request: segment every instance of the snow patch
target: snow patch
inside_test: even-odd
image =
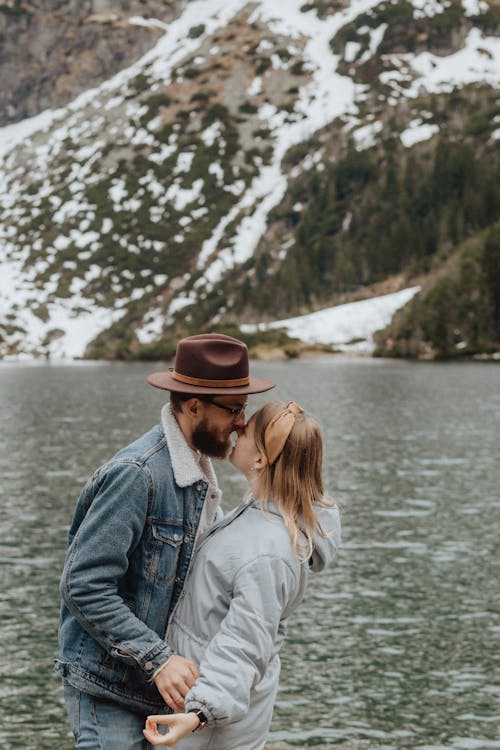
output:
[[[477,82],[489,84],[496,87],[500,86],[500,37],[483,37],[478,28],[474,28],[469,31],[463,48],[446,57],[440,57],[428,52],[424,52],[411,59],[411,68],[422,77],[416,79],[413,84],[406,92],[407,97],[415,98],[420,94],[419,90],[421,86],[430,92],[450,92],[455,87]]]
[[[423,124],[418,121],[414,124],[410,124],[408,128],[400,134],[400,138],[404,146],[408,148],[419,142],[422,142],[429,139],[439,132],[439,126],[435,124]]]
[[[361,49],[361,45],[357,42],[353,41],[348,41],[345,46],[344,55],[344,60],[347,62],[353,62],[356,58],[358,54]]]
[[[327,308],[316,312],[267,324],[247,324],[239,326],[243,333],[251,333],[273,329],[284,328],[290,336],[311,344],[326,344],[343,351],[371,353],[374,347],[373,338],[374,333],[388,325],[396,311],[405,305],[421,290],[417,285],[398,292],[370,299]]]
[[[466,16],[476,16],[480,15],[485,12],[489,9],[489,5],[483,0],[462,0],[462,5],[464,9]]]
[[[251,84],[247,90],[247,94],[250,98],[256,96],[262,92],[262,79],[259,75],[259,77],[254,78]]]
[[[383,129],[383,123],[379,121],[376,121],[364,126],[360,127],[353,131],[353,137],[355,141],[357,150],[363,150],[372,147],[376,142],[376,137]]]

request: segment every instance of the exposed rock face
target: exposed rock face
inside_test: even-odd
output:
[[[46,109],[64,105],[82,92],[97,85],[136,60],[152,46],[163,32],[160,27],[131,24],[129,19],[138,16],[167,23],[174,18],[187,0],[173,0],[167,3],[156,0],[127,0],[123,3],[116,0],[45,0],[42,9],[22,0],[0,0],[0,126],[12,123],[37,114]]]

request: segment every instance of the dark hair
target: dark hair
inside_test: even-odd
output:
[[[179,413],[182,411],[182,407],[184,402],[192,398],[196,398],[196,394],[192,394],[173,392],[173,390],[170,394],[170,403],[173,411]]]

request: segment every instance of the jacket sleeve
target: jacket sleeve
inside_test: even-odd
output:
[[[329,506],[318,506],[316,509],[316,516],[322,531],[322,534],[315,532],[313,536],[313,551],[309,563],[311,570],[318,572],[333,564],[339,549],[341,542],[341,522],[339,509],[337,505]]]
[[[174,653],[160,637],[136,617],[119,594],[118,584],[128,569],[130,555],[137,546],[143,534],[147,516],[150,491],[150,479],[141,467],[132,462],[117,462],[107,466],[91,504],[70,545],[63,570],[60,589],[63,601],[89,634],[112,656],[139,667],[152,677],[154,671]]]
[[[210,642],[200,665],[200,677],[185,698],[186,710],[202,710],[211,725],[224,725],[241,719],[249,709],[251,688],[265,673],[272,658],[278,650],[281,637],[278,633],[282,619],[298,593],[299,586],[293,571],[282,559],[270,556],[261,556],[256,560],[243,566],[236,575],[229,609],[217,633]]]

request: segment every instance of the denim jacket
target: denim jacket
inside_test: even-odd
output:
[[[62,604],[56,668],[65,681],[84,692],[114,701],[129,709],[146,713],[165,711],[165,704],[152,680],[154,672],[173,653],[164,640],[169,617],[182,590],[189,567],[208,483],[199,477],[193,484],[180,486],[175,474],[164,429],[159,425],[117,454],[88,480],[80,496],[69,534],[68,549],[61,581]]]

